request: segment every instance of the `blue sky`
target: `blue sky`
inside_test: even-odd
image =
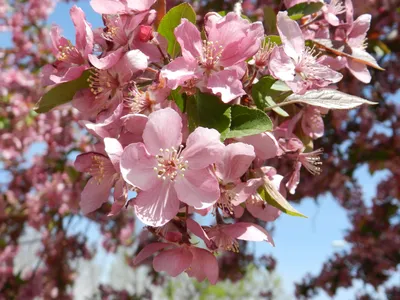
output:
[[[288,294],[293,294],[294,282],[299,282],[308,271],[314,274],[320,271],[323,262],[332,255],[333,251],[342,251],[346,247],[335,248],[333,242],[342,240],[345,232],[349,225],[345,211],[333,200],[331,195],[318,198],[318,205],[311,199],[306,199],[299,205],[294,205],[296,209],[309,217],[308,219],[292,217],[287,215],[282,215],[275,223],[276,230],[274,236],[276,248],[272,248],[269,244],[258,243],[253,245],[257,256],[265,253],[272,254],[277,258],[278,264],[277,270],[283,281],[284,288]],[[74,30],[69,15],[69,9],[73,4],[59,3],[49,20],[50,24],[55,23],[61,26],[64,36],[75,42]],[[373,177],[369,176],[365,165],[357,171],[358,178],[364,189],[364,195],[368,201],[374,193],[377,181],[387,174],[383,172],[376,172]],[[78,1],[77,5],[83,9],[93,27],[98,27],[102,25],[100,16],[94,13],[88,1]],[[350,291],[340,291],[336,299],[354,299],[354,290]],[[8,45],[7,36],[3,32],[0,36],[0,41],[3,46]],[[322,293],[317,299],[330,299],[326,294]],[[6,178],[0,174],[0,182]]]

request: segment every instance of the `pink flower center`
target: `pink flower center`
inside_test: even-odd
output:
[[[119,86],[118,80],[117,80],[110,75],[108,71],[104,70],[91,69],[91,74],[89,78],[88,77],[89,86],[91,91],[96,97],[105,96],[107,97],[111,95],[112,91],[117,89]]]
[[[237,193],[233,190],[234,185],[232,186],[230,186],[230,184],[227,186],[220,185],[220,189],[221,193],[220,197],[217,202],[217,206],[227,213],[232,214],[233,214],[233,206],[232,201],[237,197]]]
[[[58,56],[58,60],[68,63],[75,64],[84,64],[84,60],[81,54],[77,49],[77,48],[70,43],[67,44],[69,45],[61,46],[61,44],[58,48],[59,51]]]
[[[236,239],[233,238],[224,232],[220,226],[224,225],[220,225],[205,231],[209,237],[211,241],[212,240],[218,248],[218,249],[235,252],[238,253],[239,251],[239,244]]]
[[[129,87],[127,96],[124,99],[127,105],[130,109],[132,113],[139,114],[140,114],[148,110],[152,111],[151,110],[152,106],[154,103],[150,97],[149,93],[148,91],[144,92],[140,91],[135,87]]]
[[[154,169],[157,174],[157,177],[163,180],[167,180],[174,181],[178,175],[183,177],[186,170],[188,166],[188,161],[185,161],[183,156],[181,155],[183,147],[184,146],[180,145],[177,150],[174,146],[169,149],[160,149],[159,155],[156,155],[157,165]]]
[[[313,175],[319,175],[322,171],[321,167],[319,166],[323,164],[320,160],[320,156],[323,152],[323,148],[316,150],[311,152],[299,154],[299,160],[306,169]]]
[[[332,0],[327,6],[329,12],[335,15],[341,14],[345,12],[346,10],[345,6],[342,4],[341,0]]]
[[[276,45],[275,43],[270,43],[269,41],[267,42],[263,42],[263,43],[260,49],[256,54],[254,57],[255,63],[257,67],[263,67],[267,66],[269,61],[270,55],[272,51]]]
[[[112,15],[114,16],[109,16],[105,17],[106,26],[106,30],[102,33],[102,37],[107,40],[112,42],[118,45],[124,45],[128,43],[128,38],[126,33],[124,29],[124,24],[120,16],[116,16]]]
[[[203,40],[203,56],[199,62],[207,71],[216,70],[216,66],[217,66],[221,57],[222,49],[222,45],[218,45],[218,41],[212,42],[214,41],[209,41]]]
[[[89,173],[94,177],[98,185],[99,184],[104,180],[105,176],[106,175],[110,175],[115,173],[115,170],[113,166],[110,161],[106,158],[99,155],[94,155],[90,158],[92,159],[92,163],[90,167]]]
[[[315,77],[313,74],[317,71],[315,67],[316,63],[315,49],[307,47],[305,51],[298,62],[295,62],[295,72],[304,80],[311,79]]]

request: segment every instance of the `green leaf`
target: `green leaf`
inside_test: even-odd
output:
[[[277,20],[275,10],[268,6],[265,6],[264,9],[264,26],[267,34],[273,34],[277,32],[276,23]]]
[[[272,130],[273,127],[272,122],[268,116],[261,110],[239,105],[233,105],[231,108],[231,119],[230,130],[225,134],[225,138],[236,138],[240,137],[253,135]]]
[[[178,89],[172,90],[169,97],[171,100],[175,102],[178,107],[181,111],[181,112],[185,112],[186,106],[186,100],[183,96],[179,91],[179,87]]]
[[[188,120],[190,132],[199,126],[209,128],[213,128],[220,132],[223,138],[228,132],[230,127],[231,121],[231,116],[230,118],[231,111],[229,105],[225,104],[217,97],[213,95],[199,92],[196,95],[188,97],[186,104],[186,111],[188,115]]]
[[[58,106],[67,103],[71,101],[77,91],[89,87],[88,79],[90,75],[90,70],[85,70],[80,77],[74,80],[56,85],[54,86],[44,94],[36,104],[33,110],[38,113],[45,113]]]
[[[252,96],[255,103],[258,108],[264,111],[265,108],[275,106],[276,102],[273,100],[278,98],[282,93],[281,89],[285,89],[285,85],[282,81],[283,84],[276,84],[280,82],[270,76],[266,76],[262,78],[257,83],[252,86]],[[280,107],[272,108],[278,114],[284,117],[288,117],[290,115]],[[273,89],[274,85],[276,89]]]
[[[277,208],[283,212],[289,215],[293,216],[297,216],[307,218],[306,216],[299,212],[294,208],[290,205],[290,204],[279,192],[275,187],[273,183],[265,176],[264,177],[264,185],[258,189],[258,192],[262,199],[268,203],[269,204]]]
[[[163,17],[159,25],[158,29],[158,33],[165,37],[168,42],[168,52],[173,59],[181,52],[180,46],[175,37],[174,31],[177,26],[181,24],[182,17],[188,19],[191,23],[196,24],[196,14],[191,5],[187,3],[183,3],[169,10],[167,14]]]
[[[11,124],[9,119],[5,117],[1,116],[0,117],[0,130],[5,129],[9,129]]]
[[[274,35],[269,35],[265,37],[264,42],[265,44],[269,44],[267,43],[278,45],[278,46],[282,44],[282,42],[280,36]]]
[[[323,6],[324,4],[320,2],[313,2],[309,3],[303,2],[304,3],[300,3],[293,6],[287,10],[289,15],[291,19],[296,20],[300,19],[305,16],[308,15],[318,12]]]

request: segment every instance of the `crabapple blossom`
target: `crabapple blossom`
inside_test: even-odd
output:
[[[105,150],[108,156],[108,157],[100,153],[90,152],[79,155],[75,162],[75,166],[79,171],[91,173],[92,177],[88,182],[82,192],[80,205],[83,213],[87,214],[100,208],[102,204],[108,201],[111,188],[114,187],[114,197],[115,201],[110,214],[114,214],[120,211],[123,206],[125,205],[127,194],[125,183],[119,173],[120,169],[119,165],[120,157],[123,151],[122,147],[116,139],[108,138],[104,138]]]
[[[73,6],[70,11],[70,14],[74,24],[76,32],[76,46],[73,46],[70,41],[60,35],[60,29],[58,26],[54,25],[51,30],[52,48],[54,54],[57,59],[56,63],[52,65],[46,65],[43,69],[43,81],[46,85],[51,84],[56,84],[75,79],[81,76],[83,71],[89,68],[88,57],[93,51],[94,40],[91,25],[86,21],[84,12],[76,6]]]
[[[164,68],[162,74],[167,80],[167,84],[172,89],[176,89],[179,85],[192,94],[196,87],[205,92],[212,91],[212,93],[221,95],[222,101],[226,103],[231,101],[236,98],[245,94],[241,80],[245,73],[244,61],[254,55],[259,49],[261,41],[264,35],[264,31],[261,23],[257,22],[251,23],[234,13],[229,13],[223,17],[216,13],[209,13],[205,20],[206,40],[202,40],[200,31],[195,26],[186,19],[182,19],[181,23],[175,30],[175,35],[182,49],[182,57],[178,57]]]
[[[0,54],[6,66],[12,60],[17,66],[0,73],[0,93],[8,107],[0,112],[0,130],[7,129],[0,137],[1,155],[13,178],[5,197],[0,198],[0,217],[21,217],[28,224],[43,233],[41,255],[47,267],[27,274],[36,278],[19,290],[21,296],[29,293],[47,298],[67,298],[68,283],[61,287],[52,276],[50,265],[67,256],[72,259],[91,256],[85,245],[67,231],[70,222],[80,211],[99,224],[106,252],[116,252],[120,244],[140,249],[132,264],[136,266],[155,253],[153,270],[175,276],[184,272],[200,281],[207,279],[214,285],[225,270],[227,253],[238,254],[244,241],[267,242],[274,246],[273,238],[265,228],[265,222],[274,222],[283,212],[299,216],[286,199],[287,192],[315,193],[305,189],[318,189],[319,182],[299,172],[303,166],[312,176],[321,174],[322,152],[316,144],[327,142],[322,137],[336,131],[338,137],[350,138],[341,126],[343,119],[337,109],[347,109],[371,102],[337,91],[350,88],[339,83],[344,76],[337,71],[347,67],[361,82],[369,82],[371,78],[366,65],[380,67],[366,51],[365,40],[372,16],[365,14],[354,20],[352,3],[345,0],[346,15],[341,1],[332,1],[311,14],[306,13],[311,1],[284,1],[287,8],[303,2],[304,12],[293,16],[291,10],[277,12],[276,24],[268,24],[266,5],[252,1],[236,2],[235,12],[204,12],[197,16],[191,4],[151,0],[93,0],[89,3],[103,21],[102,27],[92,29],[82,9],[73,6],[70,13],[76,31],[75,46],[62,36],[60,27],[24,31],[23,14],[40,19],[49,15],[49,8],[35,0],[30,0],[27,9],[14,12],[4,25],[12,31],[16,51]],[[46,155],[34,158],[32,167],[21,172],[21,154],[36,141],[47,143]],[[6,281],[0,279],[0,285],[9,284],[11,261],[17,248],[12,228],[6,227],[11,243],[0,254],[4,259]],[[43,59],[48,63],[41,69],[41,81],[46,90],[34,91],[38,77],[19,70],[27,59],[33,71]],[[318,43],[318,38],[349,46],[351,54]],[[325,129],[323,114],[333,114],[336,130]],[[147,226],[136,241],[136,218]],[[67,263],[60,272],[68,281],[74,272]],[[344,181],[341,172],[332,175],[337,190]],[[328,99],[309,99],[320,90],[332,96]],[[6,19],[9,8],[0,4],[0,19]],[[73,169],[70,157],[76,150],[80,153],[73,164],[84,176]],[[209,217],[208,225],[196,222],[198,214]],[[43,115],[31,114],[32,102],[42,94],[34,109]],[[65,245],[65,253],[55,252],[56,244]],[[315,185],[300,185],[302,181],[311,180]],[[196,10],[201,11],[208,7],[197,3]],[[369,119],[371,112],[363,111],[363,119]],[[280,36],[264,36],[276,30]],[[272,12],[283,8],[271,5]],[[241,14],[250,13],[251,21]],[[111,192],[115,201],[109,203]]]
[[[128,145],[121,156],[121,172],[126,181],[141,190],[134,202],[135,213],[145,224],[153,226],[161,226],[171,220],[179,210],[180,201],[199,209],[205,208],[214,204],[219,196],[218,181],[209,166],[220,159],[224,147],[220,140],[220,135],[216,130],[199,127],[188,136],[185,148],[182,144],[182,120],[178,113],[169,107],[151,113],[143,131],[143,143],[136,143]]]
[[[296,22],[288,17],[287,12],[279,12],[277,16],[277,28],[282,41],[283,46],[275,47],[271,54],[269,69],[273,76],[284,81],[296,94],[304,94],[307,90],[326,87],[341,80],[343,76],[339,73],[320,63],[315,56],[313,49],[306,47],[304,39],[299,26]]]

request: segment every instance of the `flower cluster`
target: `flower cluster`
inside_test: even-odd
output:
[[[184,272],[200,281],[206,278],[213,284],[218,280],[218,263],[215,253],[222,251],[239,251],[239,240],[274,242],[262,224],[274,221],[283,212],[302,217],[286,200],[287,192],[294,194],[298,185],[302,167],[313,175],[321,174],[321,149],[313,150],[313,140],[324,135],[323,115],[330,109],[350,109],[369,101],[337,91],[336,85],[343,77],[339,70],[346,67],[361,81],[368,82],[370,78],[366,65],[379,68],[374,59],[365,52],[364,42],[370,19],[366,14],[353,21],[351,2],[346,0],[347,14],[343,19],[344,7],[340,2],[322,3],[311,14],[305,12],[299,17],[287,11],[278,12],[275,23],[278,35],[266,35],[262,23],[242,17],[240,3],[233,12],[222,14],[211,12],[204,16],[204,31],[196,27],[196,15],[189,4],[180,4],[163,15],[162,9],[156,10],[155,0],[129,1],[92,0],[91,5],[96,12],[102,15],[105,27],[93,29],[80,8],[74,6],[70,12],[76,31],[75,45],[64,37],[56,25],[51,30],[52,49],[56,60],[42,69],[42,83],[51,87],[37,105],[37,112],[44,112],[70,100],[80,114],[80,124],[98,140],[91,151],[80,154],[75,161],[75,169],[92,175],[81,194],[80,207],[84,214],[90,214],[109,201],[111,190],[114,200],[108,216],[120,214],[126,209],[133,209],[137,218],[143,222],[159,241],[145,246],[133,261],[135,265],[159,251],[153,262],[154,269],[175,276]],[[211,215],[216,221],[202,226],[194,220],[199,216]],[[286,174],[278,174],[275,166],[287,163],[290,167]],[[63,99],[55,99],[55,93],[62,94]],[[335,46],[340,43],[346,50]]]

